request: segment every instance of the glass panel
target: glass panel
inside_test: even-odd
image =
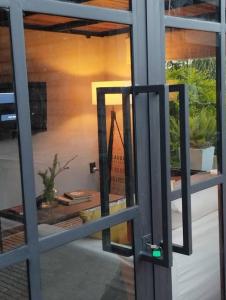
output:
[[[41,260],[42,287],[44,300],[60,300],[64,299],[89,300],[135,300],[134,283],[134,270],[133,257],[125,257],[105,251],[104,252],[100,234],[94,234],[94,235],[78,240],[42,255]],[[119,224],[111,229],[114,236],[120,243],[124,243],[127,239],[126,230],[126,224]],[[42,225],[43,233],[49,234],[48,230],[54,231],[54,226],[48,225]]]
[[[0,200],[0,254],[24,244],[24,221],[23,206],[21,186],[20,163],[19,156],[17,115],[14,91],[13,82],[13,70],[11,52],[11,41],[9,23],[9,14],[8,10],[0,9],[0,21],[2,25],[0,28],[0,106]],[[12,214],[16,218],[12,218]]]
[[[25,262],[14,265],[13,265],[0,271],[0,299],[5,300],[28,300],[29,298],[28,282],[27,269],[27,264]]]
[[[129,10],[131,9],[132,1],[130,0],[65,0],[64,1],[76,3],[84,5],[96,6],[99,7],[116,9],[125,10]]]
[[[167,28],[166,33],[166,77],[168,85],[178,83],[187,84],[190,108],[190,151],[192,183],[196,183],[210,178],[218,173],[217,159],[218,149],[217,112],[217,100],[220,94],[220,90],[217,72],[221,71],[217,67],[216,61],[217,51],[216,34],[207,32],[181,29]],[[178,95],[173,92],[170,96],[170,124],[171,146],[172,185],[173,190],[180,187],[180,171],[179,126],[178,112],[179,106]]]
[[[220,0],[206,0],[202,1],[198,0],[163,0],[165,4],[165,14],[171,16],[183,17],[200,19],[204,20],[213,21],[219,21],[220,15]]]
[[[65,228],[80,226],[85,222],[101,218],[101,204],[100,189],[97,108],[96,89],[99,87],[126,86],[130,85],[131,71],[130,48],[130,28],[125,25],[105,22],[91,25],[88,20],[69,19],[56,16],[34,14],[28,18],[24,17],[25,28],[32,25],[32,29],[25,29],[25,35],[32,122],[35,176],[38,211],[39,224],[46,223]],[[122,96],[106,95],[106,119],[108,154],[108,166],[111,180],[104,182],[110,186],[110,214],[126,208],[125,189],[125,173],[124,150],[125,145],[122,106]],[[43,30],[43,20],[50,25],[47,29]],[[57,26],[58,22],[62,22],[62,26]],[[131,107],[126,116],[130,116]],[[69,22],[72,26],[68,27]]]
[[[172,278],[173,286],[173,300],[221,300],[220,271],[220,262],[219,239],[219,225],[218,202],[218,187],[216,186],[205,190],[201,191],[192,195],[192,220],[193,242],[193,254],[190,256],[186,256],[174,253],[173,258]],[[182,236],[181,217],[182,210],[181,199],[173,201],[173,211],[172,215],[173,225],[173,243],[182,244],[183,240]]]

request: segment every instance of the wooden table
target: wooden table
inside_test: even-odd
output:
[[[100,193],[95,191],[88,191],[92,196],[90,200],[81,203],[75,204],[68,206],[58,203],[55,207],[38,209],[37,211],[38,219],[38,224],[50,224],[50,225],[58,223],[79,216],[81,211],[83,211],[100,206]],[[17,214],[13,212],[9,209],[0,211],[0,217],[1,217],[22,223],[24,223],[24,215]],[[110,202],[114,202],[120,200],[124,198],[123,196],[110,194]]]

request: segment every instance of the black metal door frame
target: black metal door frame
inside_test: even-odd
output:
[[[136,196],[139,204],[115,215],[106,216],[92,224],[87,224],[81,227],[40,239],[38,238],[36,205],[33,173],[32,141],[30,127],[28,86],[24,39],[23,11],[46,13],[74,17],[124,23],[132,26],[133,64],[133,85],[164,85],[165,80],[164,75],[165,71],[164,34],[165,26],[212,31],[218,33],[221,45],[220,56],[220,72],[219,85],[221,91],[218,103],[219,109],[219,130],[221,139],[219,160],[221,173],[218,177],[191,187],[191,193],[216,185],[221,185],[221,199],[220,203],[221,225],[221,246],[222,274],[222,299],[226,298],[225,290],[226,280],[225,272],[226,268],[226,262],[224,258],[226,234],[226,222],[224,222],[226,215],[226,161],[225,157],[226,149],[225,128],[226,124],[224,95],[225,87],[224,81],[225,33],[226,29],[225,20],[225,1],[221,0],[221,23],[202,21],[172,17],[164,17],[164,11],[163,0],[132,0],[132,12],[85,6],[73,3],[54,0],[0,0],[0,7],[8,8],[10,12],[11,32],[19,128],[20,132],[20,149],[24,206],[25,210],[27,241],[26,245],[7,253],[0,255],[0,269],[27,260],[29,273],[30,295],[32,300],[42,300],[42,295],[41,291],[40,254],[96,232],[126,221],[133,220],[134,240],[134,251],[137,300],[168,300],[172,299],[171,273],[170,269],[144,259],[140,255],[143,250],[143,237],[151,234],[153,238],[153,243],[158,244],[162,237],[162,225],[160,221],[162,213],[161,201],[162,191],[160,173],[160,155],[159,120],[157,95],[137,95],[134,104],[135,143],[136,153]],[[172,200],[181,196],[181,192],[171,194]],[[150,139],[150,145],[146,145]]]
[[[226,249],[226,221],[226,155],[226,141],[225,137],[226,131],[226,110],[225,87],[225,4],[224,0],[219,0],[221,8],[220,13],[221,20],[219,23],[185,18],[180,17],[164,16],[164,1],[159,1],[147,0],[147,37],[148,59],[148,84],[161,84],[165,82],[165,29],[166,27],[207,31],[216,33],[219,46],[219,50],[217,54],[217,111],[219,144],[218,145],[218,162],[220,174],[214,178],[190,186],[188,173],[189,161],[184,160],[184,185],[184,189],[177,191],[171,192],[171,201],[181,197],[188,201],[188,208],[184,206],[183,213],[187,213],[186,218],[187,230],[183,231],[187,236],[187,250],[191,250],[192,245],[191,235],[191,220],[189,217],[190,212],[189,195],[197,192],[217,185],[220,187],[219,198],[219,218],[220,224],[219,228],[220,244],[221,276],[221,289],[222,299],[226,299],[226,261],[225,257]],[[159,183],[160,156],[159,145],[159,118],[156,112],[158,109],[156,101],[151,101],[151,107],[152,115],[150,118],[150,141],[153,141],[150,146],[152,166],[151,167],[151,187],[152,205],[151,209],[152,213],[152,234],[154,243],[162,239],[162,230],[160,218],[161,205],[161,187]],[[171,269],[163,268],[154,264],[154,299],[171,300],[172,296]],[[181,137],[181,141],[184,145],[189,141],[185,131]],[[188,254],[192,251],[184,251]],[[173,251],[177,250],[173,247]]]

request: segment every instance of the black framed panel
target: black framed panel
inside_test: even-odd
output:
[[[7,255],[3,255],[1,262],[1,268],[16,263],[25,259],[29,259],[29,271],[31,299],[42,299],[40,286],[39,257],[39,247],[37,233],[37,225],[36,207],[35,200],[31,201],[31,198],[36,199],[31,195],[34,195],[34,184],[32,180],[33,176],[32,164],[31,139],[31,132],[28,130],[30,121],[29,118],[24,118],[23,115],[29,107],[28,102],[27,78],[24,72],[26,73],[26,66],[24,52],[24,47],[23,24],[21,23],[23,15],[21,6],[19,2],[12,3],[9,3],[11,15],[12,37],[12,41],[14,53],[14,63],[16,82],[16,88],[17,98],[20,103],[18,106],[20,130],[22,133],[20,138],[21,144],[22,166],[23,176],[24,194],[26,206],[26,215],[27,221],[26,223],[28,235],[27,237],[28,245],[10,253]],[[110,219],[107,226],[103,220],[103,223],[106,227],[112,224]],[[123,220],[127,219],[126,214],[123,214]],[[105,18],[111,20],[115,18],[112,13],[113,18]],[[123,16],[123,22],[125,21],[124,14]],[[61,244],[63,243],[63,239],[61,239]],[[49,244],[52,241],[48,241]],[[132,214],[130,218],[134,215]],[[60,11],[62,13],[61,8]]]

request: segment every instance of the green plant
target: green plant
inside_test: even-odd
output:
[[[176,65],[176,67],[172,66],[166,70],[166,76],[167,82],[179,83],[188,84],[188,90],[190,110],[190,115],[199,114],[203,107],[207,108],[215,114],[216,100],[216,82],[215,78],[210,78],[210,73],[209,75],[208,69],[197,69],[192,62],[189,64],[181,64],[181,66]]]
[[[216,69],[216,62],[215,58],[207,58],[205,59],[201,59],[170,61],[166,63],[166,78],[168,83],[171,84],[180,83],[187,84],[188,88],[190,121],[190,138],[192,147],[201,148],[211,145],[216,146]],[[178,94],[174,93],[170,95],[170,136],[171,158],[171,163],[172,167],[178,167],[180,163],[179,154],[179,141],[180,137],[179,126],[179,107]]]
[[[42,181],[44,186],[43,195],[42,193],[43,202],[47,202],[51,203],[54,200],[55,196],[55,179],[58,175],[64,171],[69,169],[69,165],[77,156],[72,157],[70,160],[69,160],[61,167],[60,163],[58,159],[58,155],[56,154],[55,154],[53,159],[52,166],[47,168],[44,172],[40,171],[39,170],[38,174],[42,179]]]
[[[192,117],[190,117],[190,143],[191,147],[196,148],[204,148],[208,147],[213,146],[216,144],[216,117],[213,116],[211,112],[206,109],[202,109],[202,110],[199,115],[196,115]]]
[[[170,143],[171,159],[171,163],[174,168],[179,167],[179,157],[180,139],[180,133],[179,124],[179,120],[174,117],[175,116],[170,116]]]

